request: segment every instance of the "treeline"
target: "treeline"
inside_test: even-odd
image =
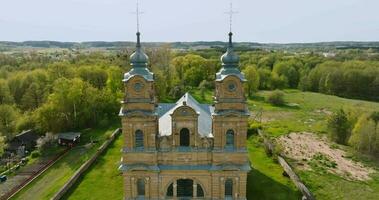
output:
[[[362,113],[356,110],[350,111],[345,111],[341,109],[329,117],[328,122],[328,126],[330,130],[331,134],[331,138],[336,142],[340,144],[349,145],[353,147],[357,150],[363,153],[367,153],[375,156],[379,155],[379,112],[366,113]]]
[[[360,50],[348,51],[343,51],[331,58],[327,58],[319,54],[290,55],[283,53],[267,53],[267,55],[261,54],[260,52],[243,54],[244,63],[243,68],[253,68],[248,70],[258,72],[246,73],[248,80],[258,79],[260,83],[248,83],[248,88],[255,88],[265,90],[281,89],[288,88],[300,89],[306,91],[318,92],[328,94],[349,98],[353,98],[377,101],[379,100],[379,62],[378,53],[372,53],[372,50],[364,51]]]
[[[56,132],[106,125],[116,117],[120,106],[119,102],[122,98],[122,74],[130,69],[128,60],[132,49],[118,52],[110,51],[89,52],[79,51],[46,51],[8,54],[0,52],[0,133],[9,139],[17,132],[31,128],[43,133],[50,131]],[[243,49],[236,48],[241,58],[241,70],[245,73],[247,80],[247,91],[250,96],[257,90],[269,90],[289,88],[298,88],[308,91],[319,92],[351,98],[357,98],[373,100],[379,100],[379,53],[375,50],[338,50],[334,57],[325,57],[320,53],[292,53],[281,51],[275,52],[263,50],[244,51]],[[180,51],[172,50],[167,44],[158,48],[145,49],[150,58],[150,68],[155,73],[157,95],[160,101],[172,101],[184,94],[187,90],[198,89],[203,93],[214,88],[215,73],[221,68],[220,57],[223,53],[223,49],[212,49],[192,51]]]
[[[86,54],[73,55],[64,61],[50,61],[46,56],[14,55],[0,55],[0,137],[5,137],[7,141],[12,138],[16,133],[29,129],[33,129],[41,133],[52,132],[56,133],[66,131],[98,126],[106,126],[116,118],[120,106],[119,101],[122,96],[122,73],[124,64],[116,65],[122,59],[120,55],[111,56],[107,56],[98,53]]]

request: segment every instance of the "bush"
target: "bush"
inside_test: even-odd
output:
[[[337,143],[340,144],[346,144],[349,139],[350,135],[350,129],[351,125],[346,114],[342,108],[328,118],[327,123],[328,127],[330,131],[332,140]]]
[[[275,91],[271,93],[268,97],[268,102],[272,104],[273,105],[277,106],[281,106],[285,104],[284,98],[284,94],[283,92],[279,90],[275,90]]]
[[[36,158],[42,155],[41,154],[39,151],[33,151],[31,154],[31,158]]]

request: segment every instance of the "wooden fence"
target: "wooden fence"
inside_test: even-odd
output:
[[[301,180],[298,175],[294,172],[292,168],[288,163],[282,156],[279,155],[277,156],[279,164],[282,166],[284,171],[285,171],[296,186],[303,195],[303,200],[315,200],[315,198],[308,188],[305,185]],[[264,139],[264,144],[267,150],[267,153],[271,155],[274,155],[275,151],[275,145],[263,134],[261,130],[258,130],[258,134]]]

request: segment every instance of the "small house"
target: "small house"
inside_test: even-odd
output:
[[[40,137],[38,134],[31,130],[26,130],[28,131],[23,131],[23,132],[17,135],[10,141],[8,146],[6,150],[7,152],[14,153],[22,157],[25,153],[25,151],[29,151],[30,152],[36,147],[37,143],[37,141]]]
[[[59,145],[68,146],[73,146],[80,141],[80,139],[81,133],[77,132],[68,132],[66,133],[62,133],[58,134],[58,143]]]

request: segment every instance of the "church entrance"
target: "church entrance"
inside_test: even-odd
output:
[[[198,199],[202,199],[204,196],[204,191],[200,184],[196,184],[195,180],[189,179],[179,179],[177,180],[176,181],[176,187],[174,187],[175,182],[169,185],[166,195],[168,199],[170,199],[176,197],[176,199],[182,200],[186,200],[193,199],[194,196]]]
[[[180,146],[184,147],[182,146],[186,147],[190,146],[190,133],[189,129],[185,128],[183,128],[182,130],[181,128],[180,135]]]

